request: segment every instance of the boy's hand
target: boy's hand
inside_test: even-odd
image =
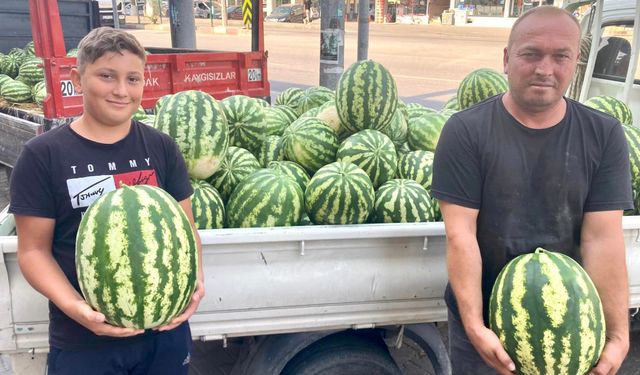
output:
[[[165,331],[173,329],[189,319],[196,311],[199,305],[200,301],[204,298],[205,292],[204,283],[202,273],[199,273],[198,279],[196,284],[196,288],[192,296],[189,304],[182,313],[167,324],[156,328],[159,331]]]
[[[105,315],[94,310],[84,301],[78,301],[76,313],[72,318],[85,327],[94,333],[99,336],[127,337],[140,334],[144,332],[142,329],[124,328],[114,326],[105,322]]]

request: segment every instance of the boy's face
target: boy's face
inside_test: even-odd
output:
[[[144,83],[144,63],[139,57],[128,51],[124,50],[120,52],[109,52],[97,59],[94,63],[86,64],[82,73],[74,69],[71,74],[72,79],[77,90],[83,94],[84,116],[88,116],[97,124],[111,127],[129,124],[132,116],[139,106],[142,98]]]

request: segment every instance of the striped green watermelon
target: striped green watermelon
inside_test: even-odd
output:
[[[408,118],[408,108],[406,103],[399,98],[398,101],[397,109],[398,109],[401,111],[405,118]]]
[[[385,128],[382,132],[390,138],[396,148],[396,150],[401,147],[405,143],[407,142],[408,126],[406,118],[403,111],[398,108],[395,113],[388,127]]]
[[[78,51],[78,49],[77,48],[73,48],[69,50],[68,49],[66,56],[69,57],[77,57]]]
[[[41,81],[37,83],[32,87],[32,97],[34,102],[40,105],[42,105],[47,94],[46,85],[44,81]]]
[[[408,134],[407,139],[409,146],[412,150],[421,150],[434,152],[442,130],[448,117],[439,113],[432,113],[411,119],[408,123]]]
[[[0,95],[7,101],[11,103],[24,103],[32,101],[32,95],[30,86],[22,82],[17,80],[12,80],[14,81],[4,83],[0,91]]]
[[[633,187],[637,189],[640,188],[640,129],[633,126],[623,125],[622,124],[628,146],[631,171],[632,188]]]
[[[176,93],[166,100],[156,115],[154,127],[170,135],[176,142],[185,160],[190,177],[201,179],[205,179],[211,176],[219,167],[226,154],[229,143],[229,134],[227,121],[224,113],[218,101],[206,93],[194,90],[189,90]]]
[[[5,84],[4,83],[8,82],[12,82],[13,80],[14,79],[5,74],[0,74],[0,89],[1,91],[1,87]]]
[[[361,168],[368,174],[375,189],[395,176],[397,165],[397,156],[395,148],[391,140],[385,135],[378,131],[370,129],[365,129],[354,134],[347,138],[340,146],[337,152],[337,160],[345,162],[350,162]]]
[[[44,80],[44,74],[43,61],[39,58],[31,57],[22,64],[19,69],[19,75],[25,83],[31,86],[35,85],[38,82]]]
[[[21,63],[20,58],[10,54],[4,56],[0,62],[0,73],[7,75],[14,79],[18,76]]]
[[[216,188],[220,194],[224,202],[227,202],[230,196],[237,185],[251,174],[261,168],[260,164],[256,158],[252,153],[245,149],[233,146],[230,146],[218,170],[213,174],[209,180],[212,186]]]
[[[303,193],[298,184],[292,179],[279,170],[271,169],[260,169],[238,184],[238,185],[229,199],[227,207],[227,222],[230,227],[259,227],[294,226],[299,224],[304,212]]]
[[[631,110],[627,104],[612,96],[602,95],[589,98],[584,104],[587,106],[608,114],[619,120],[621,124],[628,125],[633,125],[633,118]]]
[[[303,112],[303,104],[304,90],[300,88],[292,87],[286,89],[277,96],[275,102],[276,105],[285,105],[291,108],[296,112],[297,116],[300,116]]]
[[[517,373],[526,375],[541,374],[585,374],[595,365],[599,358],[605,343],[605,321],[601,302],[596,289],[588,275],[577,262],[565,255],[539,248],[533,253],[522,255],[509,262],[499,275],[493,287],[489,306],[490,326],[502,343],[504,348],[516,365]]]
[[[254,98],[259,105],[263,108],[268,108],[270,107],[270,103],[266,100],[261,98]]]
[[[125,186],[105,194],[91,205],[83,216],[78,230],[75,254],[79,285],[85,299],[95,309],[104,314],[109,323],[116,326],[143,329],[156,327],[167,323],[182,312],[189,302],[196,286],[198,259],[195,232],[188,218],[177,202],[167,193],[159,188],[147,185]]]
[[[35,56],[35,46],[33,41],[29,41],[23,48],[23,49],[28,56]]]
[[[407,120],[409,123],[412,119],[438,112],[435,109],[423,106],[423,105],[416,103],[411,103],[407,105],[407,109],[406,109],[408,116],[407,115]]]
[[[225,208],[224,203],[218,191],[211,185],[205,181],[192,179],[191,184],[194,191],[191,197],[191,203],[194,219],[197,229],[216,229],[224,227],[225,213]]]
[[[318,111],[315,117],[323,121],[332,128],[337,135],[340,135],[342,131],[342,125],[338,114],[336,105],[334,100],[323,104],[322,106],[318,107]]]
[[[305,192],[305,205],[307,214],[314,224],[360,224],[366,221],[372,209],[375,195],[374,188],[366,172],[352,163],[338,161],[321,167],[312,177]]]
[[[155,122],[155,115],[147,115],[147,116],[139,120],[142,123],[146,125],[151,126],[153,127]]]
[[[221,100],[221,104],[228,122],[230,139],[230,144],[235,146],[244,148],[253,151],[257,151],[261,145],[265,137],[265,117],[263,108],[256,99],[241,95],[234,95]]]
[[[139,106],[135,113],[132,115],[132,119],[137,121],[141,121],[145,119],[146,119],[147,115],[143,107],[141,106]]]
[[[336,153],[339,145],[337,137],[334,131],[325,123],[321,120],[314,118],[302,118],[293,122],[285,131],[282,138],[284,153],[286,159],[297,163],[303,167],[311,174],[315,173],[322,166],[335,161]]]
[[[160,109],[164,104],[173,94],[167,94],[157,99],[155,104],[154,107],[154,114],[158,114]]]
[[[393,179],[384,183],[376,192],[374,204],[374,221],[381,223],[399,223],[422,222],[435,221],[432,206],[432,201],[430,196],[426,189],[415,181],[407,179]]]
[[[397,107],[398,97],[395,80],[387,69],[377,62],[370,60],[363,60],[355,63],[345,70],[337,83],[336,94],[336,106],[342,125],[351,134],[364,129],[383,130],[391,121]]]
[[[443,106],[442,110],[446,110],[459,111],[459,105],[457,95],[453,96],[445,102],[444,106]]]
[[[255,155],[261,167],[265,168],[270,162],[275,161],[280,161],[284,159],[284,154],[282,146],[282,137],[273,135],[275,136],[267,136],[258,151],[257,155]]]
[[[299,116],[295,109],[287,105],[276,105],[272,107],[272,108],[276,109],[282,112],[289,124],[296,120]]]
[[[319,107],[327,102],[335,102],[335,92],[328,88],[321,86],[313,86],[304,90],[301,100],[301,113],[304,113],[310,110],[310,109]]]
[[[301,166],[294,162],[290,161],[273,161],[269,163],[267,167],[271,169],[275,169],[281,171],[286,175],[296,181],[300,187],[303,193],[306,191],[306,188],[310,180],[310,178],[306,171]]]
[[[458,105],[460,110],[468,108],[490,97],[506,92],[508,88],[508,83],[502,74],[493,69],[481,68],[470,73],[464,78],[458,87],[457,94]]]
[[[265,118],[265,136],[281,136],[286,128],[296,119],[290,119],[286,113],[282,109],[283,105],[278,107],[274,107],[264,108],[263,110]]]
[[[314,107],[310,109],[301,114],[299,118],[312,118],[316,117],[319,112],[320,107]]]
[[[432,181],[432,170],[434,154],[429,151],[411,151],[401,155],[398,160],[398,165],[397,174],[399,178],[411,179],[417,182],[429,191]]]

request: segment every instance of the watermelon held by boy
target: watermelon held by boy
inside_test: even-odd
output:
[[[118,327],[145,329],[161,326],[169,322],[186,308],[196,287],[198,260],[195,233],[185,213],[173,197],[160,188],[147,185],[125,186],[110,192],[97,199],[88,209],[81,220],[76,241],[76,268],[81,291],[88,304],[105,315],[107,322]]]
[[[498,276],[490,297],[489,310],[490,327],[499,338],[508,354],[515,363],[517,374],[585,374],[597,363],[605,343],[605,321],[600,298],[594,285],[588,275],[578,263],[566,255],[539,248],[533,253],[521,255],[507,264]]]

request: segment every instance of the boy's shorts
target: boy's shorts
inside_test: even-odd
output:
[[[193,343],[188,323],[184,323],[175,329],[146,337],[138,341],[125,344],[120,343],[109,347],[101,347],[97,349],[77,350],[67,350],[51,347],[47,362],[47,375],[76,375],[80,374],[105,375],[188,375]]]
[[[487,365],[468,338],[461,320],[449,309],[448,314],[449,353],[452,368],[452,375],[498,375],[497,371],[488,365]]]

